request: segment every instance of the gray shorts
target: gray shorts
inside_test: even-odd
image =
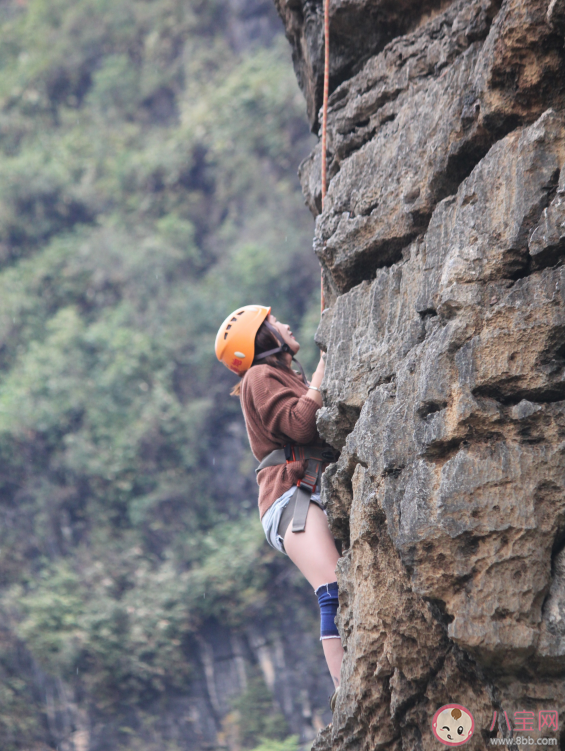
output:
[[[278,534],[281,518],[284,511],[297,488],[293,486],[275,501],[262,518],[261,521],[267,541],[272,547],[282,553],[286,554],[284,549],[283,538]],[[312,501],[317,502],[321,501],[319,492],[315,492],[312,496]]]

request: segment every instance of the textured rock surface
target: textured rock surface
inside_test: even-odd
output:
[[[341,589],[339,621],[346,649],[342,689],[332,725],[320,734],[315,749],[438,749],[431,731],[431,716],[444,704],[455,702],[468,706],[475,718],[475,735],[466,748],[487,748],[491,737],[509,734],[503,712],[517,731],[516,711],[534,712],[536,739],[539,710],[565,709],[565,266],[565,4],[560,0],[461,0],[422,9],[422,3],[331,3],[332,32],[339,37],[343,14],[348,18],[333,66],[328,135],[331,184],[321,213],[319,147],[301,166],[305,200],[317,217],[315,247],[323,266],[329,305],[316,336],[328,356],[319,429],[343,453],[323,478],[333,532],[346,543],[338,571]],[[312,108],[318,105],[321,45],[319,6],[278,2],[294,50],[299,79]],[[384,18],[381,38],[371,24]],[[546,728],[540,734],[560,737]]]
[[[363,0],[331,0],[331,10],[332,22],[330,32],[331,53],[330,66],[330,75],[333,87],[342,81],[348,79],[353,71],[358,70],[367,58],[384,47],[387,42],[410,29],[445,5],[445,0],[374,0],[368,3]],[[319,124],[318,113],[323,95],[324,54],[323,31],[323,0],[307,0],[300,2],[293,0],[275,0],[276,6],[284,22],[287,36],[293,47],[293,59],[297,76],[305,94],[310,125],[314,128]]]

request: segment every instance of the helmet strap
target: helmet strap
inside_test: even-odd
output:
[[[293,361],[298,367],[305,385],[308,385],[308,383],[303,367],[299,361],[294,357],[292,359]]]
[[[285,342],[277,328],[271,324],[266,321],[263,322],[265,326],[275,338],[279,341],[281,346],[278,347],[259,354],[255,356],[254,360],[262,359],[266,357],[280,352],[289,353],[291,352],[289,345]]]
[[[290,347],[284,340],[276,327],[266,321],[263,323],[281,344],[281,346],[256,355],[254,359],[257,360],[263,359],[273,354],[276,354],[280,352],[288,353],[292,354],[292,361],[297,364],[303,380],[306,385],[308,384],[303,367],[300,363],[294,356]]]
[[[275,354],[283,351],[282,347],[278,347],[273,349],[272,349],[262,353],[256,355],[254,359],[257,360],[263,359],[273,354]]]
[[[281,346],[278,350],[286,353],[290,353],[291,351],[290,347],[284,340],[281,334],[277,328],[265,320],[264,324],[269,331],[274,335],[276,339],[280,342]]]

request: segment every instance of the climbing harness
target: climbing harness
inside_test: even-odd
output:
[[[260,471],[268,467],[300,461],[308,461],[304,477],[297,482],[295,491],[281,517],[278,534],[284,539],[284,534],[292,520],[292,532],[304,532],[310,501],[323,508],[322,504],[316,500],[311,500],[321,477],[323,465],[337,460],[338,454],[334,449],[328,446],[324,446],[293,444],[286,444],[283,449],[277,449],[269,453],[261,462],[256,470],[257,479]]]

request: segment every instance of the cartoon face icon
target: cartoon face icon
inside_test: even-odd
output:
[[[455,704],[450,704],[442,707],[436,712],[432,721],[432,728],[434,735],[442,744],[450,746],[457,746],[462,745],[470,739],[474,731],[474,720],[472,715],[466,708],[461,705]]]

